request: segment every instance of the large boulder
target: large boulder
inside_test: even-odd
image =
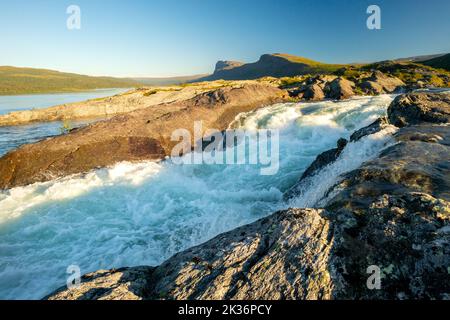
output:
[[[414,124],[425,123],[448,123],[450,119],[450,95],[445,93],[431,93],[421,92],[419,93],[413,93],[406,95],[402,95],[397,97],[388,108],[388,117],[390,123],[396,126],[401,127]]]
[[[334,267],[344,270],[344,285],[336,290],[335,297],[349,299],[450,299],[450,167],[447,162],[450,157],[450,132],[446,126],[419,125],[400,129],[395,137],[398,142],[382,152],[378,158],[368,162],[356,170],[348,173],[329,193],[336,195],[328,202],[326,209],[332,214],[329,218],[336,222],[336,235]],[[369,290],[362,282],[369,265],[379,268],[382,277],[380,290]]]
[[[391,93],[396,91],[400,88],[405,86],[405,83],[399,79],[395,77],[386,75],[382,72],[377,70],[378,71],[374,71],[370,77],[365,79],[360,85],[360,88],[366,93],[370,94],[374,94]]]
[[[338,100],[347,99],[354,95],[354,91],[355,85],[353,82],[341,77],[339,77],[328,83],[327,84],[325,88],[326,95],[328,98]]]
[[[325,95],[320,85],[316,83],[307,85],[303,93],[303,98],[307,100],[315,101],[319,101],[324,99],[325,97]]]

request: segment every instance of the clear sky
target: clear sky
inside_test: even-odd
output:
[[[163,76],[186,75],[212,72],[216,61],[222,59],[249,62],[257,60],[261,54],[279,52],[294,54],[325,62],[335,63],[362,62],[425,54],[450,52],[450,0],[227,0],[70,0],[16,0],[12,1],[0,0],[0,65],[8,65],[46,68],[92,75],[131,76]],[[366,10],[371,3],[381,7],[382,30],[369,30],[366,26],[367,17]],[[66,26],[66,8],[73,3],[81,8],[81,30],[68,30]]]

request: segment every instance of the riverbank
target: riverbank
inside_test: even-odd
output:
[[[174,130],[182,128],[190,131],[193,135],[194,121],[202,121],[204,130],[211,128],[222,130],[226,129],[239,113],[250,111],[263,106],[286,100],[286,92],[273,86],[256,82],[242,82],[235,85],[221,87],[198,94],[192,89],[187,91],[195,97],[145,108],[119,116],[71,131],[67,134],[44,140],[34,144],[25,145],[16,150],[9,153],[0,159],[0,189],[5,189],[37,182],[47,181],[72,174],[86,172],[95,168],[109,166],[121,161],[160,160],[171,155],[172,148],[176,145],[177,141],[171,141],[171,136]]]
[[[46,108],[34,108],[29,110],[17,111],[2,115],[0,113],[0,126],[13,126],[40,122],[90,120],[88,119],[102,118],[106,119],[116,115],[122,114],[154,106],[171,103],[186,101],[204,93],[209,92],[224,87],[239,87],[246,84],[260,83],[256,81],[216,81],[182,86],[151,87],[145,88],[132,89],[109,96],[58,105]]]

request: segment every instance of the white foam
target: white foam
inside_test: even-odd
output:
[[[358,168],[365,162],[374,158],[385,148],[395,143],[395,139],[391,135],[398,130],[393,126],[389,126],[384,129],[371,135],[364,137],[358,141],[349,143],[342,152],[336,161],[323,168],[313,176],[305,179],[299,186],[298,192],[298,196],[289,201],[287,207],[320,207],[324,206],[329,198],[326,193],[336,184],[341,180],[343,174]]]

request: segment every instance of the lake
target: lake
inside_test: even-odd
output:
[[[6,114],[10,112],[33,109],[40,109],[58,105],[71,103],[111,96],[128,91],[131,89],[117,88],[112,89],[104,89],[92,90],[84,92],[67,93],[45,94],[16,95],[8,96],[0,96],[0,114]]]
[[[31,109],[33,108],[40,109],[58,105],[111,96],[128,91],[129,89],[119,88],[121,89],[103,89],[72,93],[44,94],[21,95],[9,96],[0,96],[0,115],[11,112]],[[0,127],[0,157],[8,152],[24,144],[38,141],[44,138],[61,134],[62,121],[54,121],[56,122],[36,123],[18,126],[10,126]],[[73,121],[70,122],[72,127],[78,127],[96,120],[90,119],[91,120]]]

